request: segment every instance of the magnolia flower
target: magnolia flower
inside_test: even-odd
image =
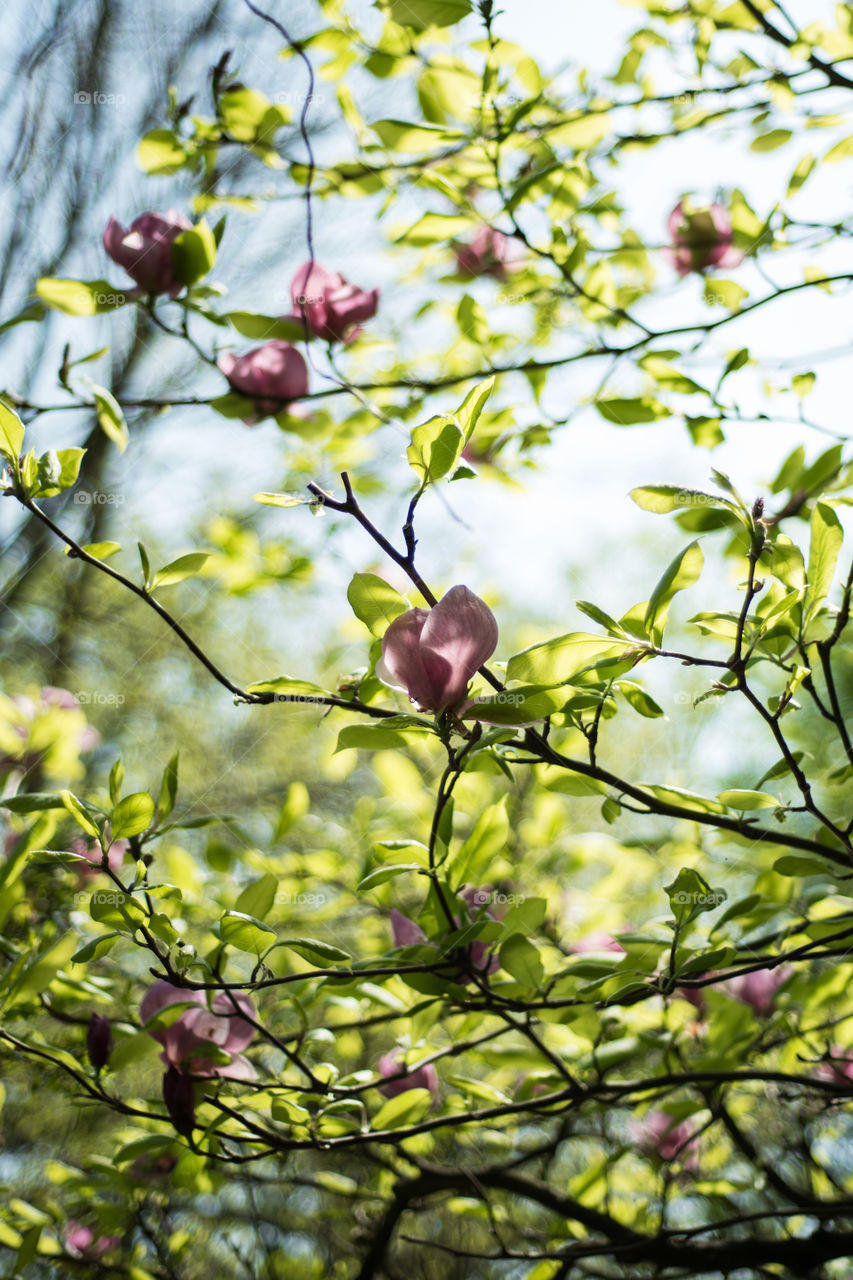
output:
[[[696,1151],[686,1149],[694,1142],[695,1136],[693,1124],[688,1120],[678,1123],[668,1113],[658,1110],[651,1110],[640,1120],[635,1120],[631,1126],[632,1136],[639,1154],[656,1157],[668,1163],[679,1158],[686,1169],[695,1169],[697,1162]]]
[[[90,1261],[97,1261],[107,1252],[118,1247],[121,1241],[119,1236],[96,1236],[92,1228],[83,1225],[70,1219],[65,1228],[64,1236],[66,1249],[72,1256]]]
[[[393,908],[390,913],[393,940],[396,947],[428,944],[429,940],[419,925]],[[490,945],[477,938],[467,944],[470,958],[470,967],[458,969],[456,977],[461,978],[469,977],[471,968],[476,972],[491,974],[500,967],[499,957],[491,955]],[[476,918],[479,913],[479,909],[489,901],[488,890],[466,887],[460,895],[468,907],[471,918]],[[455,916],[456,927],[461,928],[466,922]],[[487,907],[485,914],[493,919],[497,918],[492,910]]]
[[[721,989],[740,1001],[751,1006],[758,1017],[767,1017],[772,1011],[775,997],[778,990],[791,975],[792,971],[790,966],[783,965],[776,968],[756,970],[746,974],[730,978],[721,984]]]
[[[156,980],[141,1002],[140,1015],[144,1025],[164,1009],[176,1004],[190,1004],[174,1022],[162,1028],[144,1028],[164,1047],[160,1059],[169,1066],[196,1076],[219,1076],[232,1079],[252,1079],[256,1076],[252,1064],[241,1054],[257,1033],[248,1018],[255,1019],[256,1009],[249,996],[241,992],[219,992],[208,1007],[204,992],[179,988],[164,980]],[[208,1051],[210,1046],[229,1054],[232,1060],[226,1064],[213,1061]]]
[[[110,1055],[112,1037],[110,1020],[103,1015],[93,1012],[88,1025],[86,1038],[87,1052],[91,1065],[99,1072],[106,1064]]]
[[[361,332],[360,323],[374,316],[378,307],[379,289],[367,291],[347,282],[343,276],[324,267],[316,261],[309,261],[296,272],[291,285],[291,294],[296,320],[306,319],[312,335],[333,342],[351,343]]]
[[[243,420],[252,426],[263,417],[280,413],[293,401],[306,394],[308,389],[308,369],[302,356],[291,344],[278,340],[272,340],[240,357],[227,352],[220,356],[217,363],[233,390],[250,398],[254,402],[255,416]]]
[[[472,277],[489,276],[503,281],[506,277],[506,264],[509,254],[510,242],[504,234],[487,226],[483,226],[475,234],[470,243],[461,243],[453,246],[457,269],[460,273]]]
[[[735,267],[744,259],[744,253],[734,247],[731,218],[726,209],[716,202],[704,207],[686,208],[683,199],[673,208],[666,225],[674,243],[663,251],[681,277],[695,271],[701,273],[714,267]]]
[[[81,882],[90,879],[100,873],[103,868],[103,854],[99,844],[89,844],[83,837],[78,837],[71,841],[70,851],[86,859],[92,866],[84,866],[80,863],[75,864]],[[107,852],[107,866],[112,871],[118,871],[129,848],[129,841],[123,839],[111,843]]]
[[[818,1079],[840,1086],[845,1085],[849,1086],[853,1080],[853,1059],[850,1055],[850,1051],[836,1046],[831,1049],[829,1058],[815,1066],[814,1076]]]
[[[423,711],[436,712],[456,706],[463,700],[472,677],[494,652],[498,638],[497,622],[488,606],[465,586],[456,585],[430,610],[412,608],[396,618],[386,630],[382,643],[382,656],[376,667],[377,677],[388,685],[405,689],[410,699]]]
[[[172,255],[172,244],[182,231],[190,229],[193,224],[184,216],[173,209],[164,214],[148,212],[139,215],[126,230],[111,216],[104,233],[103,242],[108,255],[126,271],[145,294],[168,294],[174,298],[184,286],[175,276]]]
[[[420,1088],[427,1089],[435,1099],[438,1094],[438,1078],[434,1064],[428,1063],[395,1079],[390,1079],[378,1086],[379,1091],[390,1098],[411,1089]],[[378,1070],[383,1077],[393,1077],[406,1070],[402,1055],[392,1052],[379,1057]]]
[[[589,952],[607,950],[624,954],[624,948],[610,934],[600,930],[593,930],[575,942],[568,950],[573,953],[578,954]]]

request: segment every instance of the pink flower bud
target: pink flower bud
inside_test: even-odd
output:
[[[227,379],[233,390],[248,397],[253,401],[256,417],[244,419],[251,425],[263,417],[280,413],[308,390],[308,371],[303,356],[291,345],[279,340],[272,340],[240,357],[225,352],[218,360],[218,366]]]
[[[73,1257],[90,1261],[97,1261],[107,1252],[118,1247],[122,1241],[116,1236],[96,1236],[92,1228],[83,1225],[71,1219],[66,1225],[64,1235],[66,1248]]]
[[[88,1058],[92,1066],[99,1071],[106,1065],[110,1055],[112,1037],[110,1020],[103,1015],[93,1012],[88,1025],[86,1041]]]
[[[432,610],[414,608],[397,617],[386,630],[382,644],[382,656],[376,668],[376,675],[387,684],[405,689],[410,699],[423,711],[436,712],[456,706],[461,702],[475,673],[495,651],[498,638],[497,622],[488,606],[465,586],[454,586]]]
[[[420,1088],[427,1089],[435,1099],[438,1095],[438,1080],[436,1070],[433,1064],[429,1063],[408,1073],[401,1075],[399,1079],[392,1079],[378,1086],[380,1092],[390,1098],[411,1089]],[[384,1077],[393,1077],[406,1070],[400,1053],[391,1052],[380,1057],[378,1064],[378,1072]]]
[[[313,335],[331,342],[351,342],[361,333],[360,324],[376,315],[380,290],[366,291],[347,282],[342,275],[328,270],[316,261],[308,261],[296,273],[291,284],[291,296],[296,320],[302,320],[304,316]]]
[[[461,274],[471,277],[491,276],[498,280],[504,280],[506,276],[506,264],[509,258],[510,242],[504,234],[484,225],[476,233],[470,243],[461,243],[453,246],[457,269]]]
[[[673,242],[664,252],[679,275],[683,277],[692,272],[701,273],[716,267],[735,267],[744,259],[744,253],[734,247],[732,223],[728,211],[717,202],[707,206],[687,207],[683,199],[674,208],[668,219],[667,226]]]
[[[103,242],[108,255],[125,270],[146,294],[168,294],[174,298],[184,286],[175,278],[172,256],[172,244],[180,233],[191,228],[192,224],[185,216],[172,209],[165,214],[147,212],[139,215],[126,230],[114,218],[110,218],[104,233]]]
[[[176,1131],[186,1136],[191,1136],[195,1123],[195,1088],[192,1078],[174,1066],[170,1066],[163,1077],[163,1096],[165,1105]]]

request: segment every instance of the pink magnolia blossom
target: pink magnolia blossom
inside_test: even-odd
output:
[[[772,969],[756,970],[743,975],[730,978],[720,984],[722,990],[743,1003],[750,1005],[758,1017],[767,1017],[772,1011],[777,991],[792,974],[790,966],[783,965]]]
[[[217,363],[233,390],[252,399],[256,416],[244,419],[251,426],[265,416],[278,414],[290,406],[291,402],[306,394],[308,390],[308,370],[302,355],[291,344],[278,340],[272,340],[240,357],[227,352],[220,356]]]
[[[144,1025],[164,1009],[176,1004],[190,1004],[175,1021],[166,1027],[149,1029],[149,1034],[164,1047],[160,1059],[169,1066],[197,1076],[219,1076],[232,1079],[254,1079],[254,1067],[241,1053],[252,1041],[256,1033],[255,1027],[246,1018],[256,1018],[255,1006],[249,996],[241,992],[219,992],[208,1007],[204,992],[179,988],[164,980],[156,980],[141,1001],[140,1015]],[[211,1045],[232,1056],[228,1064],[214,1062],[207,1051]],[[242,1014],[235,1011],[235,1002]]]
[[[701,273],[716,267],[735,267],[744,259],[744,253],[734,247],[732,223],[728,211],[717,202],[707,206],[686,208],[683,199],[674,208],[668,218],[667,226],[673,242],[664,252],[680,277],[693,272]]]
[[[376,315],[379,296],[379,289],[367,291],[346,281],[343,276],[324,267],[315,260],[306,263],[296,272],[291,285],[292,302],[297,320],[307,319],[308,327],[313,335],[331,342],[352,342],[361,332],[360,324]]]
[[[695,1149],[690,1149],[695,1139],[694,1125],[688,1120],[678,1123],[668,1113],[658,1110],[652,1110],[641,1119],[633,1122],[631,1127],[633,1140],[640,1154],[655,1157],[667,1162],[679,1159],[686,1169],[696,1169],[697,1160]]]
[[[470,680],[496,649],[498,637],[497,622],[488,606],[465,586],[456,585],[430,610],[415,608],[406,611],[391,623],[383,637],[381,658],[376,668],[376,675],[386,684],[404,689],[420,710],[434,712],[457,706],[465,696]]]
[[[814,1072],[815,1078],[840,1086],[845,1085],[849,1086],[853,1080],[853,1057],[851,1051],[835,1046],[830,1052],[830,1056],[824,1061],[817,1065]]]
[[[390,913],[393,940],[396,947],[428,944],[429,940],[419,925],[393,908]],[[477,972],[490,974],[496,971],[500,966],[499,958],[491,954],[491,945],[479,939],[473,939],[468,945],[470,961],[470,968]],[[477,917],[481,907],[489,902],[489,894],[487,890],[467,886],[459,895],[465,901],[472,919]],[[464,978],[471,976],[468,968],[457,970],[457,977]],[[456,927],[461,929],[466,922],[455,916]],[[497,919],[492,909],[487,907],[485,914],[492,919]]]
[[[624,954],[624,949],[612,935],[601,930],[593,930],[576,941],[569,949],[572,953],[579,954],[590,952],[607,950]]]
[[[435,1099],[438,1095],[438,1080],[435,1065],[428,1063],[395,1079],[388,1079],[385,1083],[378,1086],[379,1091],[389,1098],[412,1089],[419,1088],[427,1089]],[[406,1072],[402,1054],[391,1052],[380,1057],[378,1061],[378,1072],[384,1077],[395,1077],[402,1071]]]
[[[469,243],[458,243],[454,248],[457,270],[462,274],[472,277],[490,276],[503,281],[506,277],[506,264],[509,256],[510,244],[509,239],[502,233],[487,226],[482,226]]]
[[[104,233],[103,242],[108,255],[126,271],[145,294],[168,294],[174,298],[184,286],[175,276],[172,255],[172,244],[182,231],[190,229],[192,224],[185,216],[173,209],[165,214],[146,212],[137,217],[126,230],[111,216]]]
[[[119,1236],[100,1236],[95,1234],[94,1230],[71,1219],[66,1225],[64,1235],[66,1248],[73,1257],[90,1261],[97,1261],[107,1252],[118,1247],[122,1241]]]

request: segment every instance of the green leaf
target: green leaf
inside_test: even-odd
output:
[[[843,530],[836,512],[827,503],[820,501],[815,504],[811,519],[811,539],[807,575],[808,587],[804,605],[804,620],[806,624],[814,618],[831,588],[837,560],[843,540]]]
[[[775,797],[762,791],[733,789],[719,793],[718,798],[723,804],[740,811],[774,808],[779,807],[782,803]]]
[[[196,574],[209,558],[209,553],[197,553],[186,554],[169,563],[156,572],[151,583],[152,590],[158,587],[175,585]]]
[[[351,963],[351,957],[346,951],[325,942],[309,938],[294,938],[283,940],[277,945],[294,951],[308,961],[319,967],[325,967],[328,963],[341,964],[347,964]]]
[[[301,320],[284,317],[274,317],[242,311],[224,313],[222,318],[230,323],[241,335],[253,339],[270,340],[274,339],[293,343],[305,340],[305,328]]]
[[[682,868],[673,883],[665,887],[675,919],[680,927],[684,927],[700,914],[716,909],[728,897],[723,889],[712,889],[708,882],[697,872],[690,868]]]
[[[605,636],[582,633],[568,633],[554,639],[532,645],[510,659],[507,668],[507,680],[550,686],[569,682],[572,677],[597,662],[624,655],[627,651],[638,647],[635,641],[623,641]]]
[[[172,755],[163,772],[160,793],[157,807],[162,818],[166,817],[174,810],[178,786],[178,776],[179,754],[177,751]]]
[[[381,636],[392,621],[410,608],[409,602],[383,579],[373,573],[355,573],[347,590],[347,598],[355,614],[373,635]]]
[[[98,959],[109,952],[115,944],[123,935],[118,932],[110,932],[94,939],[86,944],[72,955],[70,960],[70,964],[85,963],[91,960]]]
[[[38,459],[37,482],[38,486],[35,490],[33,496],[38,497],[51,497],[71,487],[76,483],[85,449],[76,447],[55,451],[50,451]]]
[[[748,291],[735,282],[718,278],[710,278],[706,280],[703,295],[703,300],[708,306],[721,305],[731,312],[739,311],[744,300],[749,296]]]
[[[818,875],[825,876],[835,876],[835,871],[817,859],[794,855],[784,855],[773,863],[773,872],[788,877],[794,877]]]
[[[489,724],[506,725],[525,725],[544,719],[564,707],[570,691],[560,688],[555,689],[534,685],[516,686],[494,694],[476,697],[462,714],[464,719],[475,719]]]
[[[384,1102],[371,1120],[371,1128],[378,1133],[417,1123],[423,1118],[432,1105],[433,1099],[431,1092],[427,1089],[418,1087],[406,1090]]]
[[[111,556],[122,550],[121,544],[113,541],[105,541],[101,542],[93,543],[83,545],[82,549],[88,554],[94,558],[100,560],[106,560]],[[66,548],[66,555],[70,550]]]
[[[500,946],[499,955],[501,966],[517,981],[527,988],[539,990],[544,976],[544,969],[538,950],[522,933],[514,933]]]
[[[259,129],[271,104],[268,98],[257,90],[241,87],[221,93],[218,100],[219,115],[226,130],[236,141],[251,142],[257,138]]]
[[[86,282],[65,279],[45,277],[37,281],[35,292],[49,308],[74,316],[90,316],[114,310],[126,304],[128,300],[126,293],[119,290],[108,281],[101,279]]]
[[[620,681],[618,685],[619,690],[633,709],[646,718],[659,718],[665,715],[664,711],[654,699],[641,687],[631,682]]]
[[[454,857],[452,865],[455,879],[459,883],[478,883],[483,879],[494,859],[505,850],[509,836],[509,820],[507,812],[507,797],[503,796],[496,804],[490,805],[480,814],[471,833],[463,843]]]
[[[8,405],[0,399],[0,453],[9,461],[15,463],[21,453],[24,437],[25,429],[23,424],[15,411]]]
[[[62,805],[86,833],[98,839],[101,834],[79,800],[70,791],[64,790],[61,794]]]
[[[348,725],[339,732],[336,751],[352,748],[371,750],[399,749],[411,746],[416,739],[432,735],[433,731],[426,725],[412,723],[411,718],[402,716],[388,718],[381,723]]]
[[[793,135],[792,131],[787,129],[775,129],[754,138],[750,145],[749,149],[754,152],[765,152],[775,150],[789,141]]]
[[[225,912],[219,922],[219,933],[224,943],[245,952],[252,952],[259,956],[270,947],[275,938],[274,930],[265,924],[247,914],[233,910]]]
[[[359,892],[367,892],[407,872],[422,872],[423,868],[417,863],[409,863],[381,867],[371,872],[358,883],[357,888]]]
[[[265,505],[282,508],[290,508],[301,505],[311,504],[312,500],[297,493],[286,493],[260,492],[253,495],[253,501]]]
[[[727,509],[740,516],[739,509],[735,503],[719,495],[681,486],[663,484],[638,487],[631,490],[629,496],[641,508],[652,513],[663,514],[679,509],[703,508],[707,507]]]
[[[119,403],[109,390],[87,381],[97,407],[99,424],[107,437],[115,443],[119,452],[123,452],[128,442],[129,434],[123,411]]]
[[[235,911],[261,921],[265,919],[274,905],[278,886],[278,878],[271,873],[267,873],[261,878],[246,886],[239,895],[234,905]]]
[[[671,416],[671,411],[659,401],[651,396],[633,398],[619,398],[599,399],[595,401],[595,406],[605,420],[619,426],[627,426],[652,422]]]
[[[456,420],[449,416],[438,416],[415,428],[412,433],[412,442],[407,451],[407,458],[413,470],[422,477],[423,483],[432,483],[442,478],[455,468],[465,443],[463,434]]]
[[[470,438],[475,428],[482,411],[494,388],[495,380],[493,376],[477,384],[468,394],[455,413],[454,417],[463,433],[466,443]]]
[[[136,156],[138,165],[146,172],[153,175],[167,175],[175,173],[185,165],[189,157],[181,141],[173,131],[164,129],[154,129],[145,134],[137,146]]]
[[[676,593],[694,585],[700,576],[704,561],[698,541],[694,541],[672,561],[652,593],[644,619],[644,626],[656,646],[661,644],[670,605]]]
[[[142,792],[132,794],[124,798],[113,810],[111,820],[113,839],[127,838],[142,833],[150,824],[154,814],[154,801],[148,793]]]
[[[308,703],[331,696],[328,691],[315,684],[292,677],[283,675],[267,681],[257,682],[248,686],[247,691],[251,693],[264,692],[280,693],[283,700],[291,699]]]
[[[407,153],[432,152],[439,146],[448,144],[461,138],[461,134],[441,127],[390,119],[376,121],[370,126],[389,150]],[[445,239],[473,226],[471,219],[452,215],[425,214],[418,223],[400,238],[410,244],[421,245]],[[442,227],[450,228],[455,222],[456,230],[442,231]]]
[[[196,225],[181,232],[172,243],[171,250],[172,263],[175,276],[183,285],[192,285],[205,276],[212,268],[216,261],[216,243],[212,229],[202,220]]]
[[[387,9],[392,19],[399,24],[411,27],[421,32],[431,26],[446,27],[459,22],[471,12],[471,0],[387,0]]]

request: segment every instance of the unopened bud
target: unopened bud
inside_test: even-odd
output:
[[[186,1136],[191,1136],[195,1122],[195,1091],[194,1084],[190,1076],[171,1066],[163,1076],[163,1096],[165,1105],[176,1130]]]
[[[93,1012],[88,1025],[86,1040],[88,1058],[95,1070],[100,1071],[107,1063],[110,1055],[112,1039],[110,1022],[107,1017]]]

